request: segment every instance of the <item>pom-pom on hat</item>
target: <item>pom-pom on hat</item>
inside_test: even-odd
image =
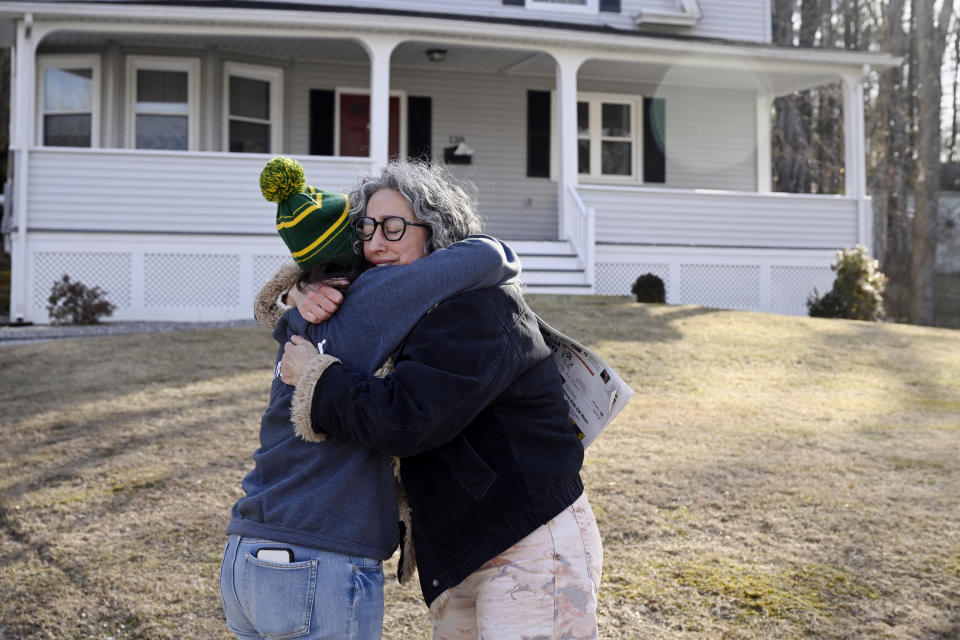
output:
[[[346,194],[328,192],[305,185],[303,167],[295,160],[284,157],[277,157],[268,162],[260,175],[260,189],[266,200],[278,203],[276,222],[278,232],[290,251],[294,259],[302,269],[308,270],[321,262],[344,268],[355,266],[361,262],[361,257],[354,251],[353,232],[348,222],[349,200]]]

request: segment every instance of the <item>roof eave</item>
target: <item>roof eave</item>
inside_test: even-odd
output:
[[[838,50],[789,48],[765,44],[624,31],[600,25],[587,26],[539,21],[511,20],[473,16],[405,11],[346,9],[326,6],[264,3],[235,1],[226,16],[223,3],[199,6],[195,3],[167,2],[78,2],[62,3],[14,1],[0,3],[0,17],[15,18],[30,14],[37,18],[64,20],[90,18],[108,21],[138,19],[154,21],[194,23],[198,21],[213,21],[236,27],[292,26],[329,31],[379,32],[428,39],[449,39],[453,42],[460,38],[504,44],[519,43],[542,45],[544,49],[580,48],[589,50],[591,55],[647,52],[668,55],[748,59],[761,63],[784,63],[801,66],[829,66],[848,70],[897,67],[903,59],[888,53]],[[391,15],[390,21],[380,26],[371,24],[368,18],[371,13]],[[498,29],[491,34],[489,22],[498,22]]]

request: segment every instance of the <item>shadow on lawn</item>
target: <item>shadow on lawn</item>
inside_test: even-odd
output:
[[[94,424],[79,421],[59,436],[50,437],[5,452],[3,457],[17,459],[33,451],[56,448],[69,448],[76,442],[74,453],[60,453],[48,460],[42,457],[40,462],[29,462],[29,469],[18,481],[8,485],[0,493],[0,504],[14,500],[29,491],[42,487],[53,487],[66,485],[73,481],[82,479],[82,470],[99,467],[109,470],[111,461],[118,456],[151,449],[160,450],[168,443],[180,441],[202,434],[211,428],[204,418],[184,423],[178,428],[118,437],[114,430],[125,425],[149,424],[173,413],[178,414],[189,413],[189,406],[157,408],[143,411],[127,411],[109,416],[110,422],[106,424],[99,420]],[[164,483],[163,478],[156,478],[141,486],[150,487]],[[82,439],[92,435],[97,437],[99,444],[92,445]],[[111,500],[109,511],[115,511],[118,503]],[[245,415],[237,417],[237,423],[252,418]],[[103,491],[109,491],[108,487],[98,487]]]
[[[5,390],[0,400],[0,430],[8,433],[15,423],[49,411],[88,403],[150,388],[179,387],[238,373],[261,370],[269,377],[278,347],[265,329],[253,328],[208,330],[92,337],[7,347],[0,350],[0,389]],[[268,379],[263,388],[265,397],[269,390]]]
[[[638,303],[565,305],[556,303],[539,303],[535,301],[530,305],[545,321],[556,329],[588,347],[600,341],[623,341],[649,343],[681,341],[684,336],[678,327],[683,321],[701,316],[727,312],[726,310],[703,307]]]
[[[901,399],[903,405],[917,411],[934,408],[940,412],[952,413],[960,421],[960,404],[957,400],[955,377],[946,372],[952,369],[960,376],[960,361],[950,355],[960,352],[960,333],[923,327],[854,321],[833,321],[818,323],[810,327],[810,338],[825,349],[849,352],[849,357],[839,366],[868,368],[873,372],[882,374]]]
[[[672,307],[668,312],[654,316],[648,308],[638,304],[640,311],[653,326],[660,328],[660,334],[650,340],[664,341],[669,340],[679,340],[683,338],[682,334],[673,324],[687,319],[724,312],[726,310],[703,307]]]
[[[76,635],[57,637],[93,637],[81,632],[118,627],[124,637],[148,637],[135,631],[146,623],[143,611],[112,596],[109,584],[104,582],[103,573],[150,554],[159,539],[167,554],[196,564],[217,545],[223,528],[219,519],[227,517],[230,505],[216,488],[225,482],[236,482],[248,465],[247,459],[241,465],[235,456],[220,455],[190,459],[188,475],[174,465],[166,467],[166,456],[195,447],[212,451],[205,437],[211,430],[210,421],[202,415],[180,422],[174,429],[153,421],[164,412],[190,415],[191,402],[163,410],[130,411],[104,428],[94,420],[74,425],[78,431],[90,427],[97,444],[68,451],[49,460],[44,456],[20,470],[18,481],[0,493],[0,573],[20,572],[28,582],[34,578],[23,566],[43,567],[44,574],[57,575],[57,587],[38,581],[36,585],[68,597],[62,606],[86,612],[88,618],[77,623]],[[42,630],[60,632],[45,615],[37,620],[17,616],[0,624],[0,639],[7,630],[15,637],[36,637]],[[79,534],[98,541],[106,555],[99,559],[96,544],[86,553],[67,552],[58,540],[75,538]],[[65,490],[64,495],[42,497],[51,505],[17,505],[22,494],[38,489]],[[220,416],[232,433],[246,414]],[[178,495],[193,496],[193,508],[185,510],[177,507]],[[123,435],[124,428],[150,423],[150,431]],[[157,513],[173,514],[172,522],[157,530]],[[167,562],[171,579],[177,581],[181,565]],[[50,441],[36,445],[38,451],[53,447],[62,448],[63,442]],[[23,607],[32,606],[30,599],[16,594]],[[223,399],[227,404],[244,406],[233,397]],[[142,466],[131,467],[131,452]],[[208,498],[196,498],[202,492],[210,492]],[[217,542],[211,545],[208,536],[216,536]],[[223,438],[223,427],[213,437]],[[75,433],[68,440],[81,438]],[[81,622],[91,629],[80,629]]]

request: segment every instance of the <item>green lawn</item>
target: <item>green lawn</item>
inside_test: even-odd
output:
[[[600,351],[637,392],[632,403],[587,453],[583,476],[603,534],[605,551],[601,603],[601,638],[960,638],[960,331],[593,300],[580,304],[553,298],[533,302],[547,322]],[[258,422],[267,398],[275,348],[266,330],[247,328],[93,338],[0,348],[0,638],[229,638],[220,608],[216,573],[230,510],[257,443]],[[385,638],[429,638],[429,625],[416,589],[395,586],[390,563]]]

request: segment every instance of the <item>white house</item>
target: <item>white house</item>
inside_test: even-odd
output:
[[[136,0],[0,2],[0,45],[12,47],[11,165],[2,230],[13,261],[11,318],[44,323],[50,285],[64,273],[107,291],[118,319],[214,319],[250,317],[252,295],[288,254],[274,229],[274,207],[260,197],[256,177],[267,159],[278,154],[295,156],[305,167],[309,184],[342,190],[392,157],[421,156],[448,163],[456,174],[477,184],[488,232],[508,240],[522,255],[529,291],[627,294],[634,279],[645,271],[660,275],[667,285],[668,302],[801,314],[812,288],[828,289],[833,277],[828,268],[838,248],[871,242],[871,211],[864,178],[863,78],[869,69],[895,63],[885,54],[772,47],[770,0],[354,0],[350,4],[319,0]],[[843,87],[846,193],[839,196],[771,194],[771,102],[778,95],[840,81]]]

